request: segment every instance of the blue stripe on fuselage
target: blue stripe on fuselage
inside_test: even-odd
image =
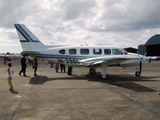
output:
[[[59,55],[51,54],[47,54],[33,53],[35,52],[31,53],[27,53],[27,51],[25,51],[25,55],[32,56],[36,56],[42,58],[65,58],[76,59],[74,58],[79,59],[92,58],[96,56],[77,56],[73,55],[75,56],[67,55]]]

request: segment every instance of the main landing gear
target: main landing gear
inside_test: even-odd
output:
[[[107,79],[108,78],[108,74],[106,74],[106,70],[102,70],[105,71],[101,73],[100,76],[101,79]],[[91,75],[96,74],[96,72],[95,68],[90,68],[89,72]],[[104,68],[103,67],[103,69],[104,69]],[[106,69],[106,68],[105,67],[105,69]]]
[[[108,78],[108,74],[104,75],[100,74],[100,78],[104,80]]]
[[[101,71],[100,78],[104,80],[108,78],[107,69],[107,63],[102,63],[101,67]]]
[[[90,68],[89,72],[91,75],[96,74],[96,70],[94,68]]]
[[[100,78],[104,80],[108,78],[107,69],[107,64],[103,63],[101,67],[101,71]],[[135,76],[140,77],[142,69],[142,62],[140,62],[139,65],[139,67],[137,71],[135,72]],[[94,68],[90,68],[89,72],[91,75],[96,74],[96,70]]]

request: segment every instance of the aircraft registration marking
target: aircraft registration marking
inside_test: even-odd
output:
[[[67,58],[59,58],[56,60],[60,63],[64,63],[73,64],[80,64],[79,59],[75,59]]]

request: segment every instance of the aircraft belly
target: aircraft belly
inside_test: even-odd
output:
[[[121,62],[120,65],[124,67],[131,66],[139,66],[139,62],[141,61],[138,60],[129,60],[125,62]]]

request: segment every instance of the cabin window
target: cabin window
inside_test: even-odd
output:
[[[76,54],[76,49],[69,49],[69,54]]]
[[[58,52],[61,54],[65,54],[65,50],[63,49]]]
[[[86,55],[89,54],[89,49],[80,49],[80,54]]]
[[[93,49],[93,54],[98,55],[102,54],[102,50],[100,49]]]
[[[122,55],[124,53],[119,49],[112,49],[112,54],[115,55]]]
[[[104,54],[106,55],[110,55],[111,53],[111,49],[104,49]]]

